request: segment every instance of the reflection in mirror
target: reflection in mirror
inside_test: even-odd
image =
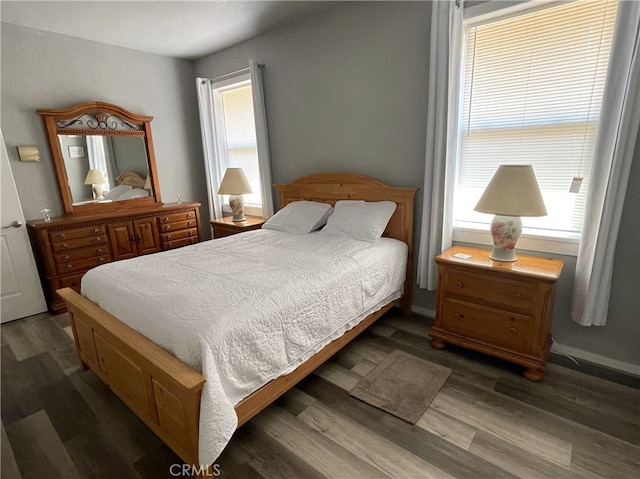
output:
[[[149,173],[144,137],[139,137],[96,135],[58,135],[59,144],[63,157],[69,186],[74,206],[88,203],[118,201],[145,197],[152,193],[150,181],[147,180]],[[105,183],[97,185],[89,181],[88,173],[93,170],[99,171],[104,178]],[[96,190],[102,192],[102,198],[95,195]]]

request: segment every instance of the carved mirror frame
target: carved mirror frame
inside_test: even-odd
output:
[[[150,123],[154,117],[135,114],[119,106],[103,102],[84,102],[64,109],[38,109],[37,113],[43,118],[65,214],[91,214],[103,212],[128,210],[161,202]],[[149,179],[151,183],[151,196],[120,201],[100,202],[79,205],[73,203],[64,157],[58,135],[86,135],[131,136],[144,138]]]

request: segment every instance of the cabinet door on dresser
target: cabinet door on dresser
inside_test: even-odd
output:
[[[159,239],[154,217],[144,218],[129,221],[123,221],[109,224],[109,235],[112,246],[112,253],[115,261],[129,258],[144,254],[152,253],[160,251]]]
[[[156,218],[154,217],[149,218],[137,219],[133,221],[133,225],[138,253],[141,254],[146,254],[160,251],[160,247],[158,231],[156,225]]]
[[[133,228],[133,223],[130,221],[116,222],[108,225],[109,236],[114,260],[121,260],[137,256],[135,241],[135,234]]]

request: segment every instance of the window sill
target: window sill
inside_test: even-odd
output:
[[[525,229],[517,244],[517,249],[539,252],[559,254],[569,256],[577,256],[578,254],[580,239],[576,237],[545,236],[538,234],[532,234]],[[453,241],[467,243],[491,246],[493,245],[489,231],[489,224],[485,229],[481,229],[457,226],[453,228]]]

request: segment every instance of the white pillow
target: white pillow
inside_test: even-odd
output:
[[[262,226],[262,228],[282,231],[286,232],[303,234],[312,232],[325,225],[328,217],[333,213],[333,207],[329,204],[304,200],[290,203],[280,210],[266,222]]]
[[[397,206],[395,202],[390,201],[368,202],[357,200],[341,200],[336,203],[333,214],[329,217],[326,226],[318,233],[325,235],[351,238],[371,242],[376,242],[382,235]]]
[[[149,192],[143,189],[139,188],[134,188],[120,195],[117,199],[117,201],[137,198],[141,198],[149,196]]]
[[[104,195],[104,199],[107,200],[114,200],[120,196],[122,194],[132,189],[132,186],[128,185],[118,185]]]

